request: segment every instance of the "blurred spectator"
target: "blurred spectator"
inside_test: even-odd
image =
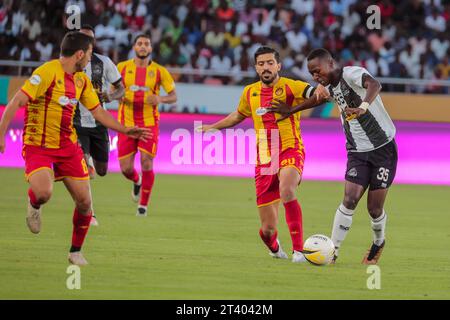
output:
[[[216,15],[219,20],[223,22],[231,21],[235,13],[233,9],[229,7],[228,2],[225,0],[221,0],[220,3],[219,7],[216,10]]]
[[[288,32],[287,31],[286,37],[291,48],[296,51],[301,51],[302,47],[306,44],[308,40],[305,34],[301,31],[302,27],[302,24],[298,23],[296,23],[294,29]]]
[[[1,59],[46,60],[59,57],[59,44],[65,32],[64,9],[71,5],[78,5],[82,13],[82,23],[94,25],[97,41],[96,50],[108,55],[116,62],[133,57],[132,42],[135,35],[142,32],[151,34],[153,49],[152,59],[175,67],[232,71],[231,83],[244,83],[249,80],[239,76],[239,70],[253,70],[253,54],[260,45],[267,44],[277,49],[284,64],[285,72],[296,78],[309,79],[305,57],[312,48],[327,47],[343,66],[350,65],[364,66],[376,76],[407,77],[430,79],[448,78],[448,69],[450,17],[450,2],[438,0],[407,0],[403,1],[379,0],[374,2],[350,0],[192,0],[169,0],[165,1],[141,0],[43,0],[36,1],[20,0],[0,1],[0,55]],[[365,24],[367,17],[366,9],[371,3],[379,6],[382,19],[382,30],[368,30]],[[187,76],[180,76],[180,81],[209,81],[213,83],[228,83],[230,77]],[[426,87],[410,86],[411,90],[419,92],[435,92],[441,90]],[[18,72],[15,68],[1,67],[0,72]],[[404,90],[404,86],[387,86],[387,90]],[[27,72],[33,68],[22,68]]]
[[[115,35],[116,30],[110,25],[109,24],[109,19],[106,15],[102,20],[102,23],[96,26],[95,29],[96,43],[98,47],[99,48],[105,53],[109,51],[110,48],[114,45]]]
[[[49,40],[47,35],[45,35],[41,38],[42,39],[37,41],[35,47],[39,54],[39,61],[46,61],[50,60],[52,55],[53,49],[53,45]]]
[[[400,61],[405,67],[409,76],[411,77],[415,77],[417,75],[418,71],[419,56],[413,52],[412,47],[409,43],[404,51],[402,51],[400,55]]]
[[[445,18],[441,15],[437,9],[433,9],[433,10],[432,14],[427,16],[425,20],[425,24],[428,28],[438,32],[444,32],[446,28],[446,22]]]
[[[308,15],[313,13],[314,9],[314,0],[292,0],[291,4],[291,8],[299,15]]]
[[[215,23],[212,30],[205,34],[205,44],[209,46],[215,50],[216,50],[222,46],[225,39],[224,33],[220,30],[220,25],[217,23]]]

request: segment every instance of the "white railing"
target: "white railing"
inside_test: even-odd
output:
[[[172,68],[168,67],[169,72],[187,75],[202,76],[208,76],[231,77],[252,78],[256,76],[256,72],[252,71],[241,72],[237,73],[232,71],[222,72],[209,69],[178,68]],[[396,84],[401,85],[424,86],[430,85],[430,79],[399,78],[385,77],[376,77],[383,84]],[[0,66],[18,67],[17,77],[22,75],[22,69],[30,67],[34,68],[39,66],[44,62],[32,61],[1,60],[0,61]],[[450,87],[450,80],[432,80],[432,85],[437,86]]]

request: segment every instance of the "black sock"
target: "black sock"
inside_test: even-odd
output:
[[[81,251],[81,247],[79,247],[71,246],[70,251],[70,253],[74,252],[78,252]]]

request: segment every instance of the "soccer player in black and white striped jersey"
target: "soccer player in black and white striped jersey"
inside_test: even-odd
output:
[[[274,101],[271,111],[280,113],[284,116],[278,120],[278,122],[296,112],[317,106],[325,102],[327,93],[335,101],[341,114],[341,119],[346,137],[346,144],[348,156],[344,199],[337,209],[334,220],[332,234],[332,240],[335,245],[336,251],[334,261],[338,258],[339,249],[351,226],[353,214],[359,201],[367,189],[369,189],[367,206],[370,217],[373,234],[373,243],[363,259],[363,264],[377,264],[385,244],[385,232],[387,216],[384,209],[384,205],[388,190],[394,179],[397,165],[397,148],[394,138],[396,131],[395,127],[390,117],[385,109],[379,93],[381,89],[380,83],[372,77],[366,69],[361,67],[340,67],[327,50],[321,48],[313,50],[308,56],[308,68],[315,81],[320,84],[315,92],[316,96],[293,108],[289,108],[285,104]]]

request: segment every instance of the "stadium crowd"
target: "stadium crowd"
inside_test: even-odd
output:
[[[131,58],[133,36],[142,32],[151,34],[154,49],[153,59],[170,68],[213,70],[219,72],[231,71],[232,75],[215,77],[174,73],[175,81],[244,84],[248,79],[243,78],[242,71],[253,71],[252,54],[262,44],[271,45],[279,51],[285,75],[310,81],[305,57],[312,48],[324,47],[331,51],[341,64],[365,66],[374,76],[403,78],[428,79],[430,85],[413,87],[412,91],[430,93],[447,93],[447,88],[435,85],[434,80],[447,80],[450,76],[449,52],[450,0],[359,1],[353,0],[296,0],[288,1],[260,0],[195,0],[191,1],[175,0],[158,1],[146,0],[0,0],[0,60],[46,61],[59,55],[58,45],[65,31],[65,9],[72,5],[78,5],[82,13],[81,24],[91,24],[95,29],[97,51],[108,55],[116,62]],[[381,29],[370,30],[365,23],[370,15],[366,12],[367,6],[377,4],[381,14]],[[404,85],[391,85],[384,89],[399,91],[405,90]],[[0,66],[0,74],[14,74],[14,69]]]

